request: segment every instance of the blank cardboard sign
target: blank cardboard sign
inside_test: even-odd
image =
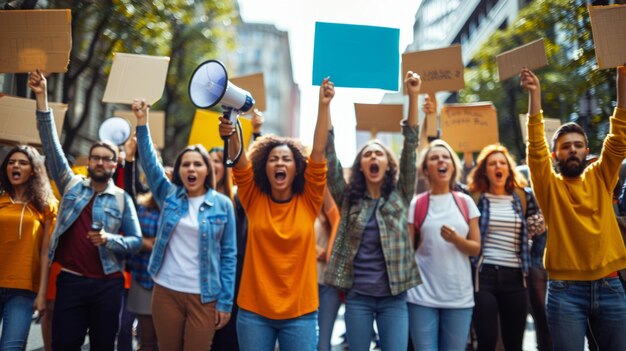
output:
[[[504,52],[496,56],[496,59],[498,67],[499,79],[501,82],[519,74],[522,68],[526,67],[531,70],[547,66],[548,64],[545,48],[544,38],[539,39],[511,50]]]
[[[165,85],[170,57],[141,55],[121,53],[115,53],[102,102],[128,104],[132,104],[133,100],[137,98],[144,98],[148,104],[153,104],[161,98]]]
[[[406,53],[402,55],[402,78],[410,70],[418,73],[421,77],[422,82],[421,93],[434,93],[440,91],[456,91],[464,88],[465,84],[464,77],[464,65],[462,59],[461,45],[454,45],[445,48]]]
[[[626,5],[611,5],[609,6],[590,6],[589,11],[596,56],[599,68],[602,69],[611,68],[624,65],[626,62],[626,46],[623,44],[626,43]]]
[[[35,100],[9,96],[0,96],[0,140],[13,143],[22,144],[28,144],[38,146],[42,144],[39,136],[35,118],[36,104]],[[67,105],[59,103],[48,103],[53,112],[57,135],[60,137],[67,108]]]
[[[545,135],[548,145],[551,145],[552,138],[555,133],[561,125],[561,120],[554,118],[543,118]],[[527,141],[527,114],[520,114],[519,117],[522,134],[523,140],[525,144]]]
[[[39,69],[47,73],[66,72],[69,62],[69,55],[72,47],[71,28],[71,10],[9,10],[0,12],[0,73],[25,73]]]
[[[498,125],[496,109],[491,102],[477,102],[479,103],[461,104],[445,104],[441,112],[441,129],[442,133],[441,137],[457,152],[462,152],[469,151],[473,152],[480,151],[484,147],[491,144],[497,143],[499,139]]]
[[[165,148],[165,111],[157,111],[149,110],[149,116],[148,123],[151,137],[154,144],[156,148],[161,149]],[[137,124],[136,117],[132,111],[124,110],[116,110],[112,115],[124,118],[129,121],[131,125],[131,129],[134,134]]]
[[[365,104],[355,103],[355,111],[357,123],[356,129],[360,131],[368,131],[375,135],[378,132],[401,132],[401,127],[400,123],[403,118],[403,104]]]
[[[243,89],[247,91],[251,94],[255,101],[254,107],[260,111],[266,111],[266,101],[265,86],[264,77],[263,73],[254,73],[256,74],[247,75],[231,78],[230,82]]]

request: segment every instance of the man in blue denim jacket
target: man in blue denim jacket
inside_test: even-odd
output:
[[[111,180],[117,164],[117,147],[107,142],[98,142],[90,148],[88,166],[89,178],[84,178],[73,173],[65,157],[58,138],[52,114],[47,102],[47,86],[45,77],[38,71],[30,74],[29,85],[36,95],[37,109],[37,124],[48,167],[62,197],[55,228],[52,235],[49,254],[50,260],[59,262],[63,268],[57,280],[57,294],[52,326],[52,347],[56,350],[80,350],[89,329],[91,350],[113,350],[116,335],[124,285],[122,272],[124,255],[140,250],[141,234],[136,212],[130,197]]]

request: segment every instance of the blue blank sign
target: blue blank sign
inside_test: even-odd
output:
[[[319,85],[325,77],[330,76],[336,87],[377,88],[398,91],[399,71],[399,29],[359,25],[316,22],[314,48],[312,84]]]

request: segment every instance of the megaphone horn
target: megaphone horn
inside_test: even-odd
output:
[[[125,118],[113,116],[108,118],[100,125],[98,133],[100,140],[107,141],[111,142],[116,145],[122,145],[130,138],[131,134],[131,125]]]
[[[220,61],[214,60],[208,60],[199,65],[192,74],[189,84],[189,95],[192,102],[196,107],[204,109],[220,104],[227,109],[231,108],[240,112],[246,112],[251,109],[255,102],[253,98],[249,92],[240,88],[228,81],[228,75],[225,67]]]

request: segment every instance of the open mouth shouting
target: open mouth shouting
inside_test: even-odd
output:
[[[282,184],[286,181],[287,177],[287,173],[285,169],[276,169],[274,173],[274,177],[277,183],[278,184]]]
[[[448,171],[448,167],[444,166],[440,166],[442,167],[438,167],[437,171],[439,175],[445,175],[447,172]]]
[[[372,176],[376,177],[379,173],[380,172],[380,168],[378,164],[371,164],[369,167],[369,172]]]
[[[504,175],[502,171],[497,171],[495,174],[496,179],[500,180],[503,179]]]

